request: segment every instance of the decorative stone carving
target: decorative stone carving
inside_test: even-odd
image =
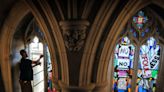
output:
[[[63,31],[62,32],[65,43],[65,45],[68,49],[70,51],[79,51],[82,47],[84,44],[84,43],[86,36],[86,30],[89,25],[89,22],[85,20],[77,20],[75,21],[62,21],[61,20],[60,25]]]

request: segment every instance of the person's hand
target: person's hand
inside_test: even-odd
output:
[[[35,64],[40,65],[41,65],[41,62],[38,62]]]
[[[41,62],[40,62],[37,64],[41,66]]]
[[[44,55],[40,55],[40,58],[44,57]]]

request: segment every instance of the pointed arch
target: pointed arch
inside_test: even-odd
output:
[[[62,72],[62,77],[64,77],[65,78],[60,80],[62,81],[66,81],[64,82],[68,83],[68,73],[67,61],[65,53],[66,52],[62,50],[65,50],[64,46],[60,44],[62,44],[63,43],[59,43],[59,39],[57,42],[55,41],[53,37],[49,31],[49,27],[47,26],[45,21],[43,17],[43,15],[42,17],[39,11],[38,11],[33,3],[29,1],[29,2],[24,1],[20,1],[14,5],[11,10],[5,21],[1,30],[0,38],[0,42],[4,44],[1,44],[0,47],[0,63],[2,72],[2,76],[4,81],[5,91],[8,92],[13,92],[12,84],[11,67],[11,53],[12,40],[14,33],[15,33],[18,26],[21,21],[28,13],[32,12],[32,13],[45,37],[46,42],[48,45],[50,52],[53,68],[53,72],[54,72],[53,76],[55,79],[55,75],[59,76]],[[58,53],[57,53],[53,43],[55,43],[55,42],[58,44],[58,48],[61,46],[59,45],[63,46],[63,48],[61,47],[60,49],[57,49],[61,51]],[[60,64],[60,60],[57,64],[57,59],[56,55],[59,54],[60,59],[65,63]],[[58,79],[57,77],[54,81],[57,87],[58,87],[58,83],[56,82]],[[55,35],[57,39],[58,37],[59,36],[57,36]],[[64,60],[62,59],[64,55]],[[64,73],[65,70],[67,73]],[[59,37],[59,38],[61,39],[61,37]],[[64,66],[66,68],[63,68]],[[61,69],[65,69],[63,70]],[[55,73],[54,71],[55,69]],[[63,40],[60,40],[61,41]]]
[[[52,37],[51,40],[56,42],[54,43],[55,42],[50,43],[53,45],[54,50],[52,50],[52,55],[57,55],[55,58],[51,59],[53,60],[57,60],[58,57],[59,62],[57,61],[54,65],[52,62],[52,66],[55,66],[60,63],[61,64],[57,66],[60,67],[62,67],[57,71],[62,71],[57,75],[61,75],[59,79],[65,84],[68,85],[69,83],[69,75],[68,71],[69,71],[68,67],[68,63],[66,51],[63,38],[62,37],[61,31],[57,22],[56,15],[55,17],[49,5],[46,1],[34,2],[37,3],[40,5],[40,8],[36,7],[34,3],[30,1],[27,1],[30,7],[29,7],[32,12],[33,12],[34,16],[44,17],[43,20],[44,22],[45,20],[47,28],[46,30],[50,32],[51,35],[48,37]],[[53,80],[57,83],[58,84],[58,81],[57,80]],[[41,24],[41,23],[42,22],[38,23]],[[58,86],[59,86],[59,85],[55,85]],[[56,54],[60,54],[58,55]],[[38,10],[39,9],[41,10]],[[50,51],[51,53],[51,50]]]
[[[12,38],[16,29],[17,25],[18,25],[25,15],[29,13],[29,9],[28,8],[24,3],[25,2],[20,2],[16,4],[10,12],[9,16],[7,17],[1,30],[2,32],[0,38],[0,43],[4,43],[0,45],[1,50],[0,48],[1,55],[0,56],[2,75],[4,81],[5,91],[8,92],[12,92],[12,90],[13,92],[12,87],[11,70],[10,61],[11,56],[10,55],[11,44]],[[19,11],[17,12],[14,11]]]
[[[129,2],[124,8],[121,12],[117,18],[115,22],[110,30],[110,34],[109,32],[106,42],[105,40],[105,45],[103,46],[103,50],[101,54],[101,56],[99,62],[97,77],[97,82],[102,82],[107,81],[107,72],[109,63],[111,64],[113,64],[109,62],[112,62],[111,58],[114,58],[112,56],[114,52],[114,49],[113,49],[116,44],[116,42],[120,34],[124,28],[126,24],[131,17],[132,16],[139,10],[151,4],[154,4],[154,2],[152,2],[145,0],[139,1],[135,0],[134,2],[134,0],[131,2],[130,0]],[[111,67],[109,69],[112,73],[112,67]],[[110,87],[112,86],[111,84]],[[113,76],[112,74],[111,76]]]
[[[91,81],[93,67],[94,61],[95,55],[96,57],[96,52],[101,36],[103,32],[104,27],[105,29],[105,23],[106,25],[107,21],[110,17],[115,8],[118,3],[118,1],[112,2],[111,2],[107,0],[105,0],[102,5],[102,6],[97,14],[93,23],[91,26],[91,30],[89,34],[88,33],[88,38],[87,38],[85,46],[84,51],[82,58],[80,69],[79,85],[81,86],[86,85],[91,85],[93,86],[91,82],[92,80]]]

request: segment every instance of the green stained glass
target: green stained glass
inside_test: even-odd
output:
[[[152,70],[152,78],[157,79],[158,71],[156,70]]]

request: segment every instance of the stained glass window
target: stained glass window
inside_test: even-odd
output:
[[[124,37],[124,39],[123,37],[119,44],[116,45],[115,52],[114,66],[113,87],[113,91],[116,92],[127,92],[129,90],[130,92],[131,88],[131,83],[132,75],[133,69],[132,71],[133,65],[133,61],[134,57],[135,47],[131,44],[129,39],[128,37]]]
[[[34,79],[32,83],[33,91],[34,92],[40,92],[44,91],[44,86],[45,82],[43,81],[44,79],[44,60],[43,57],[40,61],[41,63],[42,64],[38,66],[32,65],[36,67],[33,67],[33,79]],[[29,58],[32,60],[36,60],[41,56],[39,55],[43,54],[43,43],[41,42],[39,42],[39,38],[36,36],[35,36],[32,41],[29,45]]]
[[[143,37],[147,36],[149,32],[152,32],[153,28],[152,23],[153,25],[153,20],[151,16],[149,16],[143,11],[139,11],[137,14],[132,17],[132,20],[130,26],[131,24],[129,32],[136,38],[142,39]]]
[[[122,38],[115,48],[114,59],[114,64],[113,83],[112,91],[115,92],[155,92],[157,88],[156,87],[158,75],[160,59],[160,50],[159,39],[160,33],[159,26],[157,22],[152,15],[149,10],[144,10],[137,12],[129,21],[125,30],[127,31],[126,36]],[[135,48],[137,48],[137,52],[135,52]],[[134,53],[136,57],[134,61]],[[135,46],[132,44],[134,41]],[[135,83],[131,83],[132,80]],[[119,35],[122,36],[124,35]]]
[[[147,43],[141,46],[140,49],[138,67],[138,72],[137,77],[138,77],[137,81],[137,85],[136,92],[155,92],[156,88],[156,82],[157,78],[158,70],[160,55],[160,46],[158,45],[156,40],[152,37],[150,37],[147,41]]]

